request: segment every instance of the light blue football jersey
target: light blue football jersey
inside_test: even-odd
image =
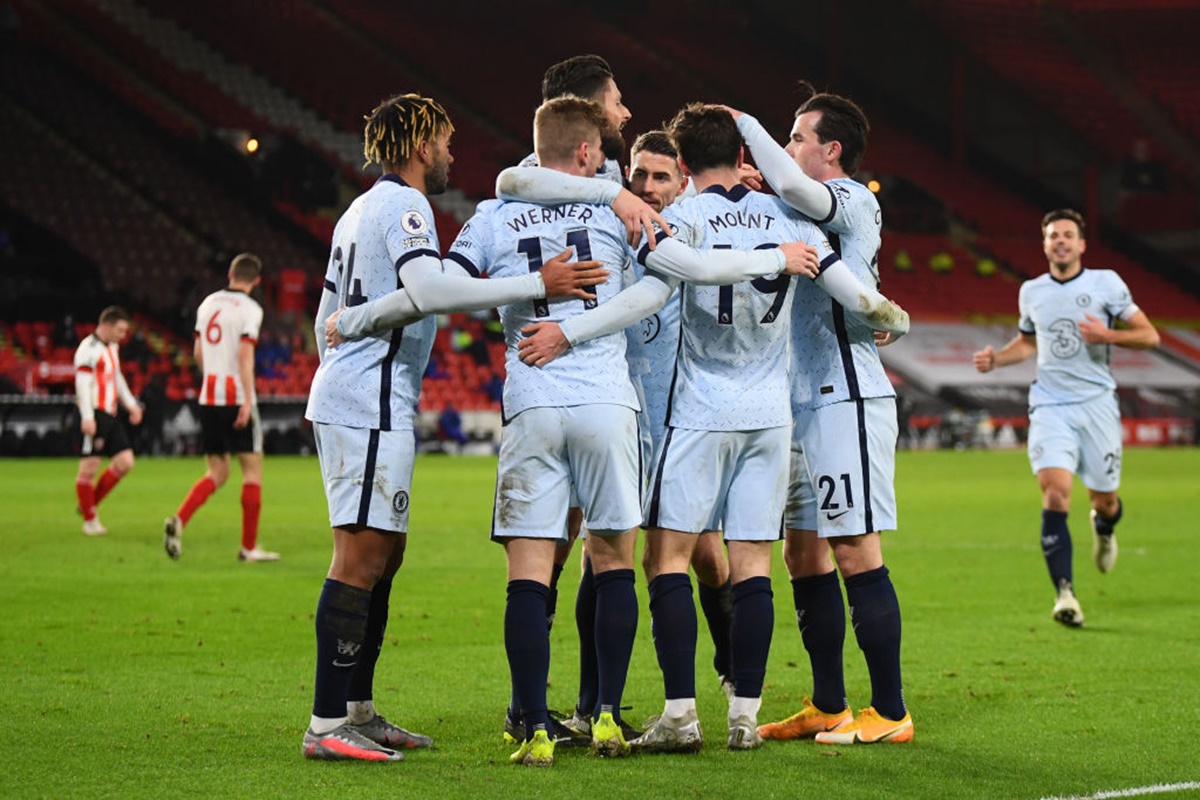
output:
[[[388,430],[411,429],[423,375],[431,352],[436,328],[435,319],[427,318],[403,327],[382,332],[327,350],[312,382],[305,418],[317,422],[357,428]],[[374,300],[400,288],[398,271],[407,260],[420,256],[441,257],[432,210],[425,196],[394,175],[385,175],[352,203],[335,226],[329,263],[324,281],[325,289],[337,294],[340,306],[353,306]]]
[[[786,274],[723,286],[681,285],[680,340],[666,420],[670,427],[718,431],[754,430],[791,425],[789,358],[794,280]],[[676,229],[676,237],[698,249],[764,249],[795,241],[805,241],[817,247],[823,264],[834,257],[828,243],[812,222],[776,198],[738,186],[728,190],[715,186],[664,209],[663,215]],[[643,246],[638,259],[644,263],[649,248]]]
[[[678,287],[660,310],[629,329],[630,352],[639,354],[629,358],[632,373],[635,368],[635,363],[641,366],[640,376],[652,436],[657,441],[665,430],[666,414],[679,346],[682,290]]]
[[[1061,282],[1047,273],[1022,284],[1019,293],[1019,331],[1037,336],[1037,377],[1030,387],[1029,407],[1080,402],[1114,391],[1117,385],[1110,369],[1110,346],[1105,344],[1089,344],[1084,341],[1077,324],[1089,313],[1112,327],[1117,318],[1127,319],[1138,311],[1125,282],[1113,270],[1084,269],[1071,279]]]
[[[517,348],[523,326],[535,322],[561,321],[611,299],[633,279],[632,254],[626,240],[626,228],[609,206],[573,203],[555,206],[491,200],[479,204],[475,215],[463,228],[446,256],[470,271],[486,272],[493,277],[527,275],[570,246],[577,260],[600,260],[611,273],[606,283],[594,287],[596,300],[569,299],[524,301],[499,308],[506,339],[506,379],[503,392],[503,412],[505,421],[532,407],[565,407],[599,403],[616,404],[640,410],[626,361],[626,335],[623,330],[578,344],[544,367],[531,367],[520,361]]]
[[[799,285],[793,311],[792,384],[792,406],[795,411],[814,408],[848,400],[896,396],[880,359],[871,328],[851,314],[814,283],[801,280]],[[845,177],[825,182],[834,200],[829,218],[818,223],[833,249],[857,278],[866,286],[879,288],[878,262],[881,237],[881,212],[874,194],[862,184]]]

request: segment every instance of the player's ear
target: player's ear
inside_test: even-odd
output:
[[[842,147],[840,141],[836,140],[833,140],[828,143],[828,152],[830,159],[830,163],[838,163],[842,154]]]
[[[745,145],[739,146],[737,161],[737,166],[739,169],[743,166],[745,158]]]
[[[679,190],[676,196],[682,195],[687,188],[690,180],[687,174],[683,175],[680,185]]]
[[[692,174],[690,170],[684,161],[681,156],[678,161],[681,171],[684,177],[686,183],[687,178]]]

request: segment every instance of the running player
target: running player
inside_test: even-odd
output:
[[[1134,303],[1128,288],[1115,271],[1083,268],[1082,257],[1086,250],[1086,223],[1075,210],[1061,209],[1048,212],[1042,220],[1043,251],[1049,266],[1047,273],[1022,284],[1019,295],[1018,335],[998,351],[989,346],[973,354],[975,368],[983,373],[1037,356],[1037,379],[1030,387],[1028,455],[1043,496],[1041,545],[1056,595],[1052,618],[1067,626],[1082,626],[1085,617],[1073,589],[1072,544],[1067,522],[1073,475],[1078,474],[1089,493],[1094,563],[1102,574],[1113,570],[1118,551],[1114,528],[1124,512],[1118,493],[1121,473],[1122,433],[1115,383],[1109,364],[1111,345],[1143,350],[1157,347],[1161,338],[1146,314]]]

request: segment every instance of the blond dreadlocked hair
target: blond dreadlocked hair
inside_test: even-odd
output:
[[[381,102],[365,119],[364,142],[365,167],[373,163],[399,165],[407,163],[421,141],[430,141],[444,133],[452,133],[455,129],[446,111],[435,100],[409,93],[394,96]]]

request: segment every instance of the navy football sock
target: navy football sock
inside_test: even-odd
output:
[[[576,709],[586,717],[590,717],[598,703],[599,691],[597,657],[597,632],[596,627],[597,605],[597,585],[590,558],[585,557],[584,564],[575,604],[575,616],[580,646],[579,679],[579,691]]]
[[[731,581],[727,580],[722,586],[713,588],[697,580],[698,592],[701,608],[706,618],[714,647],[713,667],[718,674],[732,681],[732,656],[730,642],[730,633],[732,622],[732,601]]]
[[[846,629],[845,606],[836,569],[827,574],[793,579],[792,584],[797,621],[804,646],[809,656],[813,679],[812,703],[824,713],[838,713],[847,707],[843,665],[843,652]]]
[[[504,625],[505,646],[516,695],[523,716],[526,739],[532,738],[535,727],[540,724],[549,730],[546,696],[546,682],[548,674],[550,655],[549,633],[545,624],[545,613],[548,587],[534,580],[513,580],[508,583]]]
[[[900,664],[901,618],[898,600],[887,567],[882,567],[845,578],[847,600],[851,611],[851,618],[858,644],[864,655],[870,676],[872,691],[871,705],[886,719],[899,720],[907,713],[903,696]]]
[[[652,616],[652,631],[657,657],[664,679],[665,699],[695,698],[695,656],[697,632],[697,621],[690,579],[688,573],[669,573],[660,575],[649,583],[650,608]]]
[[[617,569],[595,574],[595,613],[593,650],[597,663],[599,695],[592,708],[593,717],[599,716],[601,706],[611,707],[615,714],[615,718],[619,718],[619,710],[638,624],[638,607],[635,586],[635,574],[633,569]]]
[[[346,716],[351,677],[362,654],[372,596],[370,591],[327,578],[318,601],[315,617],[316,649],[316,669],[313,711],[313,716],[333,719]]]
[[[1096,531],[1099,535],[1106,536],[1112,535],[1116,525],[1123,516],[1123,504],[1118,497],[1118,505],[1116,513],[1113,517],[1109,518],[1097,511],[1095,518],[1095,525]]]
[[[731,644],[733,655],[733,680],[737,696],[751,698],[761,696],[774,623],[773,595],[769,577],[761,576],[746,579],[732,586],[732,607]]]
[[[1064,580],[1068,586],[1073,585],[1072,544],[1067,522],[1067,512],[1055,511],[1044,509],[1042,515],[1041,547],[1056,593]]]
[[[381,581],[373,588],[367,617],[364,640],[358,663],[351,676],[348,693],[348,700],[352,702],[369,700],[373,699],[373,682],[376,664],[380,653],[388,619],[390,594],[393,583],[391,579]]]

